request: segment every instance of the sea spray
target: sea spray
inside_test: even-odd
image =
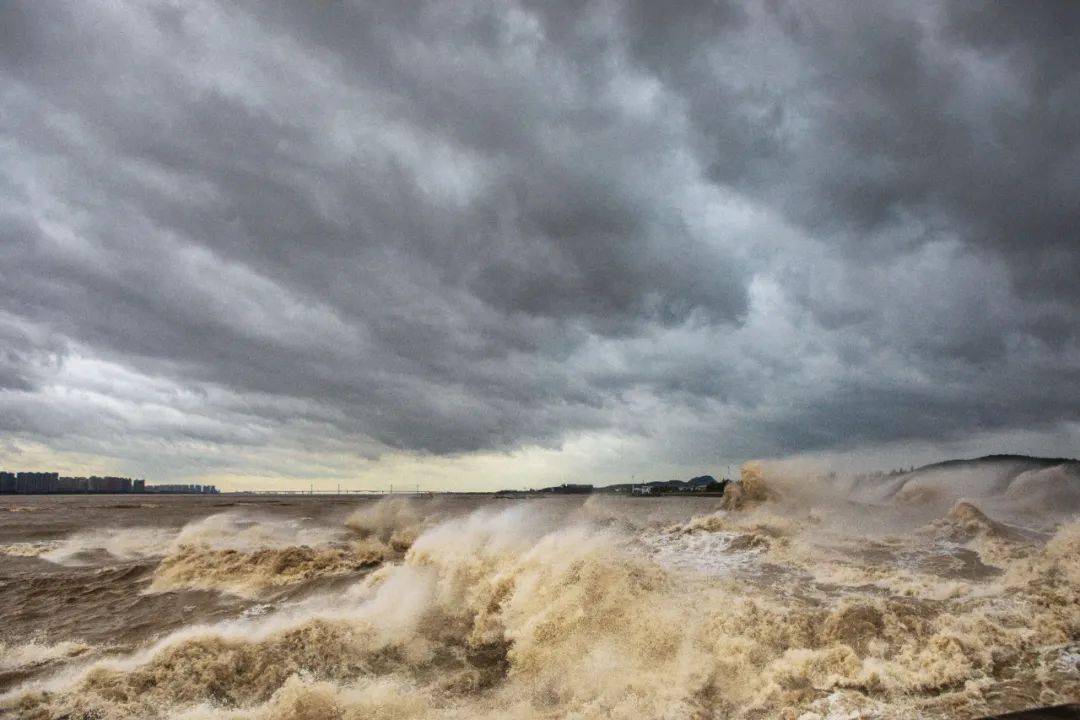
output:
[[[964,717],[1080,696],[1080,679],[1067,659],[1080,635],[1080,526],[1069,521],[1045,533],[1020,532],[971,503],[943,512],[934,522],[915,524],[904,507],[810,507],[780,480],[774,490],[764,469],[750,500],[725,509],[690,499],[546,500],[504,505],[478,500],[471,512],[451,512],[418,500],[364,505],[359,514],[312,536],[275,527],[285,544],[264,541],[222,547],[207,539],[170,545],[154,573],[162,578],[192,546],[259,567],[274,567],[265,550],[286,551],[301,561],[281,571],[299,586],[337,570],[336,560],[304,570],[319,551],[347,552],[352,543],[373,543],[386,554],[344,587],[275,605],[263,613],[183,628],[134,653],[91,661],[7,693],[0,702],[8,713],[23,717],[420,718],[796,718],[805,713],[891,717]],[[193,564],[190,578],[211,577],[206,587],[228,592],[227,577],[247,577],[239,568]],[[672,508],[690,508],[688,516],[671,523]],[[876,532],[864,532],[868,518],[880,518]]]

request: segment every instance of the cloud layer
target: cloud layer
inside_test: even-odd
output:
[[[1036,432],[1075,455],[1080,387],[1080,209],[1080,52],[1073,36],[1080,14],[1075,4],[690,2],[640,2],[282,3],[7,3],[0,12],[0,430],[10,465],[27,446],[92,458],[134,473],[167,476],[238,474],[334,477],[393,454],[438,457],[562,447],[585,438],[616,438],[663,462],[692,463]]]

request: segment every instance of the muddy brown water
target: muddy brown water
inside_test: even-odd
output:
[[[772,501],[728,511],[720,498],[667,498],[438,496],[426,499],[307,496],[222,496],[6,496],[0,505],[0,716],[35,718],[262,718],[661,717],[684,718],[975,717],[1080,700],[1080,530],[1066,521],[1020,534],[967,509],[929,522],[883,518],[888,509],[846,506],[840,511]]]

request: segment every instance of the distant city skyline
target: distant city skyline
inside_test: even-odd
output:
[[[54,471],[7,470],[0,468],[0,494],[114,494],[137,493],[183,493],[216,494],[218,489],[211,485],[197,484],[147,483],[144,478],[134,478],[115,476],[66,476]]]
[[[1000,452],[1052,456],[1080,455],[1080,202],[1080,3],[757,2],[451,3],[87,2],[4,2],[0,14],[0,466],[149,478],[238,489],[272,486],[484,490],[716,474],[753,458],[775,459],[799,467],[873,469]]]

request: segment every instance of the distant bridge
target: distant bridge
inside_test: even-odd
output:
[[[344,496],[351,495],[374,496],[390,495],[422,497],[430,496],[434,494],[430,491],[391,489],[378,490],[368,489],[343,489],[333,490],[311,489],[302,490],[294,489],[258,489],[254,490],[221,491],[218,495],[299,495]]]

